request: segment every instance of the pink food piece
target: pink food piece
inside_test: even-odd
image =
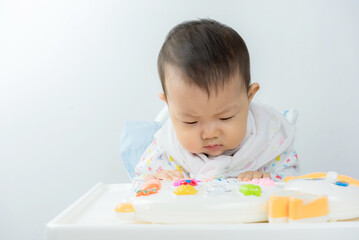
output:
[[[175,182],[174,180],[173,186],[175,187],[179,187],[181,185],[181,181],[183,180],[176,180]]]
[[[250,181],[249,182],[249,183],[258,185],[263,186],[273,186],[275,185],[274,180],[273,180],[269,178],[263,178],[259,179],[253,179]]]

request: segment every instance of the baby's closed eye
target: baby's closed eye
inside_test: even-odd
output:
[[[220,120],[225,120],[223,121],[231,119],[235,116],[231,116],[231,117],[224,118],[220,118]]]
[[[224,121],[232,119],[234,116],[230,116],[231,117],[222,118],[218,118],[222,121]],[[197,123],[198,123],[198,121],[188,122],[184,121],[185,124],[193,125]]]
[[[185,122],[183,123],[188,124],[192,125],[197,123],[197,121],[193,121],[195,122]]]

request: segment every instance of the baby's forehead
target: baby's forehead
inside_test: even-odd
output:
[[[207,115],[219,114],[227,112],[235,111],[242,107],[246,102],[246,94],[239,85],[239,83],[235,84],[230,84],[221,90],[219,90],[216,92],[213,90],[210,95],[203,89],[196,86],[192,86],[185,83],[183,83],[175,86],[175,84],[171,86],[168,93],[167,102],[169,104],[169,108],[174,112],[178,113],[178,115],[186,116],[190,116],[197,117]]]
[[[224,98],[236,96],[241,96],[247,94],[247,92],[244,82],[237,79],[234,79],[227,82],[224,82],[220,84],[216,84],[206,85],[206,87],[199,85],[194,82],[190,81],[185,81],[181,79],[170,79],[166,85],[167,95],[168,98],[175,96],[173,95],[179,96],[184,95],[187,93],[192,93],[193,97],[206,95],[208,101],[221,97]]]
[[[196,87],[206,92],[209,98],[210,96],[219,94],[224,91],[228,91],[228,88],[239,87],[240,89],[239,93],[246,89],[246,84],[244,78],[242,74],[240,74],[239,70],[234,72],[227,77],[218,76],[212,75],[202,76],[200,75],[192,77],[188,75],[178,67],[170,65],[166,67],[165,76],[165,83],[167,92],[171,88],[175,89],[179,86],[185,85],[189,88]]]

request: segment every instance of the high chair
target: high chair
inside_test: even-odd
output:
[[[157,115],[154,121],[127,121],[124,126],[120,142],[120,156],[123,163],[131,180],[135,177],[135,168],[142,154],[151,143],[153,140],[153,136],[162,126],[165,123],[169,116],[167,105],[162,108],[162,109]]]
[[[359,239],[359,219],[343,222],[290,224],[284,223],[273,224],[265,223],[231,224],[158,224],[130,223],[120,219],[114,209],[118,202],[127,198],[132,185],[130,183],[112,184],[98,183],[91,189],[47,224],[45,230],[45,240],[76,240],[81,239],[92,240],[99,239],[104,240],[127,239],[170,239],[175,240],[204,238],[208,240],[237,238],[250,239],[254,237],[260,239],[273,239],[279,240],[296,239],[318,239],[335,240],[339,238],[352,239]],[[121,157],[127,157],[122,159],[130,177],[134,177],[134,168],[144,150],[153,139],[153,135],[164,123],[168,118],[167,107],[164,107],[153,121],[144,122],[138,121],[129,123],[122,136],[122,144],[128,144],[121,147]],[[296,116],[295,111],[288,111],[283,113],[295,123]],[[130,214],[133,209],[128,206],[127,210]],[[126,143],[126,137],[131,139]],[[135,137],[141,135],[140,139]],[[135,143],[133,147],[130,142]]]

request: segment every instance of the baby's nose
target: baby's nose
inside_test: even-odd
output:
[[[205,126],[204,127],[202,131],[202,139],[208,139],[215,138],[219,137],[220,132],[216,125],[212,124],[208,124]]]

